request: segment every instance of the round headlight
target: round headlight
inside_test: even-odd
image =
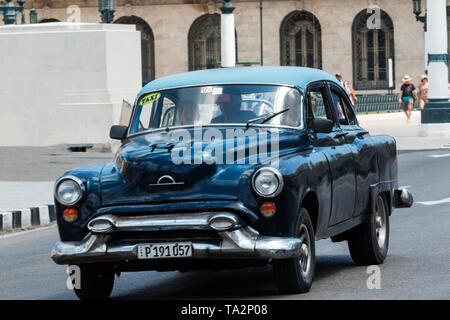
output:
[[[78,178],[72,177],[66,177],[57,183],[55,191],[55,196],[58,202],[64,205],[73,205],[77,203],[81,199],[83,195],[84,187],[83,183]]]
[[[264,197],[274,197],[278,195],[281,191],[283,187],[283,180],[282,176],[279,171],[273,168],[266,167],[268,168],[263,168],[259,170],[254,174],[253,179],[253,187],[257,194]]]

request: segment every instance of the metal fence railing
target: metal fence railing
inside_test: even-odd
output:
[[[374,113],[397,112],[402,111],[402,106],[398,102],[398,94],[377,94],[375,95],[357,95],[358,100],[354,106],[355,112],[361,114]],[[414,109],[419,107],[417,100],[414,105]]]

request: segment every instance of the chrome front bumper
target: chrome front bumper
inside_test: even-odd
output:
[[[207,240],[185,239],[192,243],[193,259],[201,259],[216,258],[223,259],[242,258],[265,259],[282,259],[301,256],[301,239],[286,237],[274,237],[262,236],[255,230],[249,226],[245,226],[242,220],[236,215],[226,212],[213,213],[166,215],[161,215],[126,217],[110,215],[101,216],[92,220],[89,224],[90,233],[80,242],[57,242],[52,250],[51,257],[58,264],[76,264],[100,262],[117,262],[138,259],[138,245],[151,242],[151,240],[115,241],[110,241],[111,235],[115,234],[120,236],[120,232],[180,230],[205,230],[216,231],[220,238],[220,242]],[[213,225],[211,221],[217,221],[221,219],[221,224]],[[224,226],[226,219],[230,222]],[[222,226],[222,230],[216,226]]]

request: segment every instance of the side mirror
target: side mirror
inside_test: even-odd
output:
[[[314,118],[311,123],[311,129],[316,133],[322,133],[326,134],[331,132],[334,126],[334,122],[328,119],[318,118]]]
[[[110,130],[110,137],[111,139],[122,140],[126,137],[126,135],[128,128],[127,126],[119,125],[113,125]]]

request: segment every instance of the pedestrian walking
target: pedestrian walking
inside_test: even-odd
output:
[[[407,75],[405,75],[402,79],[403,84],[402,85],[400,90],[399,101],[399,102],[402,106],[402,108],[405,113],[407,117],[407,122],[410,123],[411,121],[411,117],[414,104],[414,96],[417,100],[417,91],[415,87],[411,82],[411,77]]]
[[[353,106],[354,106],[357,100],[356,94],[349,81],[344,81],[341,73],[336,73],[338,74],[335,74],[336,79],[339,81],[344,88],[348,95],[350,99]]]
[[[423,109],[426,102],[427,104],[428,100],[428,78],[426,75],[422,75],[421,78],[421,83],[419,86],[418,96],[419,100],[419,105],[420,109]]]
[[[358,99],[355,91],[351,85],[349,81],[345,81],[345,85],[346,89],[349,94],[350,99],[353,106],[354,106]]]

